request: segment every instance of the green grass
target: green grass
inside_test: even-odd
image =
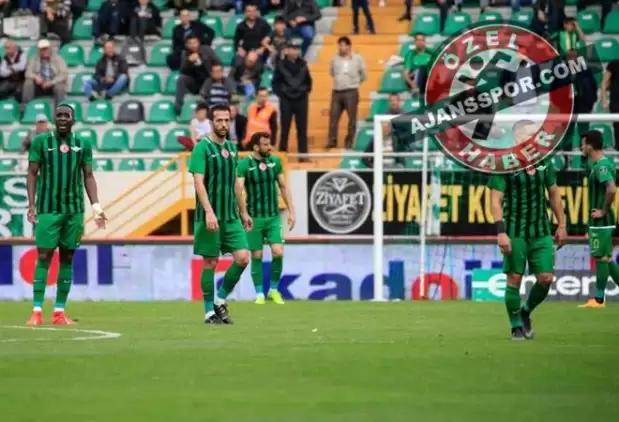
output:
[[[88,334],[63,331],[22,330],[4,327],[23,324],[29,315],[28,303],[0,303],[0,419],[4,422],[49,421],[70,422],[263,422],[433,422],[482,421],[503,422],[616,421],[619,396],[619,305],[602,310],[581,310],[570,304],[545,303],[534,315],[537,337],[536,341],[510,342],[503,305],[465,302],[436,302],[414,303],[304,302],[275,305],[232,304],[230,308],[237,325],[208,327],[201,323],[201,305],[196,303],[71,303],[70,314],[81,319],[80,329],[120,332],[121,338],[75,342],[69,338]]]

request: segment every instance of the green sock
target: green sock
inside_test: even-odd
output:
[[[214,276],[215,272],[214,269],[204,267],[202,271],[201,278],[201,286],[203,294],[203,298],[205,313],[214,311]]]
[[[618,287],[619,285],[619,265],[613,262],[609,262],[609,272],[612,279],[615,283]]]
[[[533,286],[525,303],[524,308],[526,312],[530,313],[539,305],[545,300],[548,294],[550,288],[550,284],[536,282]]]
[[[55,310],[64,310],[71,289],[72,275],[73,277],[72,271],[73,273],[72,263],[64,263],[60,262],[59,269],[57,280],[57,292],[56,297]]]
[[[42,308],[44,302],[45,292],[48,276],[50,262],[38,259],[36,265],[34,274],[33,291],[33,307],[38,308]]]
[[[508,315],[510,322],[512,328],[521,327],[522,325],[520,314],[521,302],[519,287],[507,285],[505,293],[505,304]]]
[[[222,299],[226,299],[229,294],[233,291],[241,276],[245,268],[244,266],[240,266],[235,262],[233,262],[224,275],[223,283],[218,292],[218,297]]]
[[[270,285],[270,289],[274,290],[278,290],[278,285],[281,277],[283,266],[283,256],[277,256],[272,258],[271,268]]]
[[[251,274],[256,293],[259,294],[263,294],[263,276],[262,263],[262,259],[257,257],[251,257]]]
[[[609,263],[606,261],[596,261],[596,287],[595,298],[599,300],[603,300],[605,296],[605,290],[609,275],[610,270],[609,267]]]

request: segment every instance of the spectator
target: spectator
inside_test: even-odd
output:
[[[278,118],[276,106],[268,101],[269,93],[266,88],[261,88],[257,90],[256,101],[248,107],[247,118],[247,127],[244,139],[244,149],[248,150],[252,148],[251,143],[251,136],[257,132],[265,132],[270,134],[271,144],[275,145],[277,137],[278,123]]]
[[[187,39],[186,44],[186,48],[181,57],[181,63],[180,74],[176,82],[176,87],[175,110],[178,116],[180,114],[185,95],[189,93],[197,95],[206,80],[210,75],[211,69],[215,64],[221,64],[211,47],[207,46],[201,46],[198,36],[190,35]]]
[[[98,42],[102,43],[119,35],[124,35],[129,34],[127,30],[129,19],[129,12],[126,3],[116,0],[106,0],[101,6],[98,12],[97,17],[93,25],[93,35]]]
[[[563,27],[564,29],[557,34],[557,48],[560,55],[563,56],[570,50],[578,48],[581,42],[585,41],[585,37],[576,20],[572,17],[565,19]]]
[[[0,100],[4,100],[13,97],[21,100],[22,87],[24,82],[27,63],[27,54],[11,40],[7,40],[4,44],[4,57],[2,57],[0,64]]]
[[[306,154],[308,150],[307,134],[308,112],[308,98],[312,88],[312,79],[306,61],[301,57],[298,42],[293,42],[286,50],[286,57],[277,64],[273,77],[273,89],[280,101],[281,123],[281,131],[280,150],[288,151],[288,138],[292,119],[294,116],[297,131],[298,149],[300,153]],[[307,162],[307,158],[303,157],[300,161]]]
[[[71,14],[71,0],[43,0],[41,3],[40,28],[40,33],[42,37],[48,36],[51,33],[56,34],[60,39],[63,44],[71,40],[71,32],[70,28]]]
[[[237,66],[243,62],[247,53],[254,50],[260,58],[266,52],[268,40],[271,30],[271,28],[265,20],[258,16],[257,5],[248,2],[245,6],[245,19],[237,25],[234,37],[234,47],[236,54],[234,65]]]
[[[49,132],[51,129],[49,122],[45,114],[37,114],[35,118],[35,126],[34,130],[29,133],[24,139],[21,147],[19,152],[23,154],[29,151],[32,141],[37,135]]]
[[[68,79],[68,69],[64,60],[58,55],[52,52],[50,42],[45,39],[41,39],[37,45],[39,50],[38,54],[33,56],[29,59],[26,71],[22,97],[22,104],[26,104],[35,97],[47,96],[52,95],[55,105],[59,104],[65,97]]]
[[[396,139],[396,135],[391,122],[385,122],[382,122],[382,126],[383,151],[389,153],[395,151]],[[386,114],[391,115],[400,115],[405,113],[405,112],[401,105],[399,94],[394,93],[389,95],[388,101],[389,103],[389,108]],[[391,168],[403,167],[405,160],[401,157],[384,157],[383,160],[384,166]],[[362,161],[367,168],[372,168],[374,163],[373,157],[362,157]],[[370,154],[374,154],[374,141],[369,142],[364,152]]]
[[[547,17],[544,11],[540,5],[536,4],[533,7],[534,15],[531,24],[531,31],[540,36],[545,38],[549,38]]]
[[[369,8],[369,4],[368,0],[352,0],[351,5],[353,16],[353,30],[354,34],[359,34],[359,9],[362,9],[366,19],[366,27],[370,33],[375,34],[375,29],[373,19]]]
[[[277,16],[274,21],[274,26],[273,30],[269,36],[266,44],[270,53],[268,63],[268,67],[274,68],[278,60],[282,59],[284,57],[284,53],[286,46],[290,40],[289,34],[286,30],[286,20],[281,16]]]
[[[86,0],[72,0],[71,3],[71,9],[72,21],[74,22],[81,17],[87,6],[88,1]]]
[[[234,82],[231,78],[225,78],[222,64],[214,64],[211,69],[210,76],[204,83],[201,88],[199,94],[209,108],[217,104],[229,104],[236,91],[236,86]]]
[[[259,87],[260,79],[263,69],[262,63],[260,62],[256,51],[249,51],[245,56],[243,61],[232,68],[229,76],[235,81],[237,88],[237,92],[242,94],[251,99],[255,94],[257,88]]]
[[[301,52],[304,57],[307,52],[315,35],[315,22],[321,18],[321,12],[314,0],[289,0],[285,2],[284,13],[284,18],[288,21],[291,31],[294,36],[300,36],[303,41]]]
[[[215,35],[214,30],[199,21],[191,20],[190,10],[184,9],[180,11],[180,22],[174,29],[172,39],[172,45],[173,51],[167,58],[167,63],[171,70],[178,70],[180,67],[181,56],[185,46],[186,39],[191,35],[195,35],[199,38],[201,45],[211,45]]]
[[[40,10],[41,0],[18,0],[17,2],[18,10],[13,14],[16,16],[25,15],[29,15],[33,14],[35,15],[39,14]]]
[[[190,121],[191,136],[192,140],[196,143],[203,138],[210,135],[212,131],[212,127],[207,115],[209,106],[205,103],[200,103],[196,105],[195,113],[195,117]]]
[[[95,66],[95,78],[84,81],[84,92],[90,101],[94,101],[99,94],[108,100],[115,96],[123,90],[127,88],[129,84],[129,79],[128,64],[124,57],[116,54],[114,42],[109,39],[104,45],[104,55]]]
[[[574,96],[574,106],[573,111],[574,115],[588,114],[592,112],[594,106],[598,99],[597,94],[598,86],[591,68],[586,68],[582,71],[572,75],[571,80]],[[574,126],[576,126],[580,137],[589,131],[589,122],[570,122],[564,138],[567,142],[564,142],[565,147],[571,150],[572,144]],[[570,50],[567,54],[567,60],[578,60],[578,52],[575,50]]]
[[[239,102],[234,102],[230,104],[230,115],[231,119],[229,133],[228,137],[232,142],[237,143],[245,138],[245,134],[247,125],[247,118],[243,115],[238,112]]]
[[[601,98],[604,108],[609,110],[612,113],[619,113],[619,59],[615,59],[609,63],[603,76],[603,80],[601,86]],[[619,151],[619,122],[613,122],[614,141],[615,149]],[[610,93],[610,97],[608,97],[608,90]]]
[[[559,31],[564,26],[565,14],[564,7],[565,9],[565,0],[539,0],[542,8],[547,4],[548,25],[550,33],[554,33]]]
[[[425,93],[425,88],[428,72],[428,65],[432,56],[432,51],[427,48],[424,34],[415,34],[415,48],[407,52],[404,63],[403,77],[407,85],[413,92],[422,94]]]
[[[138,0],[138,5],[134,8],[131,20],[130,36],[138,40],[143,40],[145,36],[155,36],[160,37],[162,25],[162,21],[159,10],[156,5],[152,4],[149,0]]]
[[[332,58],[330,65],[330,74],[333,79],[333,90],[331,96],[329,131],[329,141],[328,148],[333,148],[337,147],[337,136],[339,120],[345,110],[349,119],[347,134],[345,140],[345,144],[346,148],[351,148],[356,132],[358,106],[359,102],[359,88],[361,83],[364,82],[367,76],[366,64],[361,55],[357,53],[352,52],[352,47],[351,40],[347,37],[340,37],[338,41],[339,54]]]

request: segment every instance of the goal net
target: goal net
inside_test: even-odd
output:
[[[395,116],[382,115],[374,117],[373,126],[374,157],[373,162],[373,234],[374,296],[377,301],[389,298],[389,278],[377,276],[386,272],[389,263],[400,248],[406,248],[413,279],[407,281],[406,297],[414,299],[460,299],[491,300],[500,286],[494,276],[501,273],[502,257],[496,244],[496,233],[490,207],[490,190],[486,187],[490,175],[459,165],[443,152],[434,138],[412,139],[409,133],[404,144],[398,141]],[[555,152],[552,157],[567,219],[569,242],[556,252],[556,278],[551,297],[580,300],[587,296],[595,281],[585,236],[589,213],[586,160],[578,150],[579,137],[575,134],[572,150]],[[608,148],[612,145],[611,121],[619,121],[618,115],[587,115],[579,117],[579,121],[590,122],[590,129],[601,130]],[[512,115],[501,118],[504,124],[511,128],[518,120],[542,118],[547,116],[522,116]],[[523,295],[530,288],[535,278],[525,276]],[[408,120],[402,126],[410,129],[411,115],[397,117]],[[617,157],[616,152],[610,148],[606,153]],[[619,296],[619,291],[610,291],[610,296]],[[391,130],[386,127],[393,122]]]

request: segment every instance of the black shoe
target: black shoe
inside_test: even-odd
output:
[[[214,309],[217,316],[221,321],[224,324],[233,324],[233,322],[229,316],[228,307],[225,303],[221,305],[215,305]]]
[[[521,327],[516,327],[511,329],[511,339],[517,341],[522,341],[526,340],[526,339],[523,328]]]
[[[398,20],[399,22],[404,21],[410,21],[412,20],[410,15],[408,14],[404,14],[398,18]]]
[[[523,324],[523,331],[526,338],[527,339],[533,339],[535,336],[534,330],[532,325],[532,321],[530,317],[530,313],[525,311],[523,307],[520,312],[521,319]]]
[[[337,142],[338,141],[333,140],[329,141],[329,142],[327,146],[327,149],[330,149],[337,148]]]
[[[205,324],[223,324],[223,323],[219,317],[218,318],[217,314],[212,314],[207,318],[205,318]]]

